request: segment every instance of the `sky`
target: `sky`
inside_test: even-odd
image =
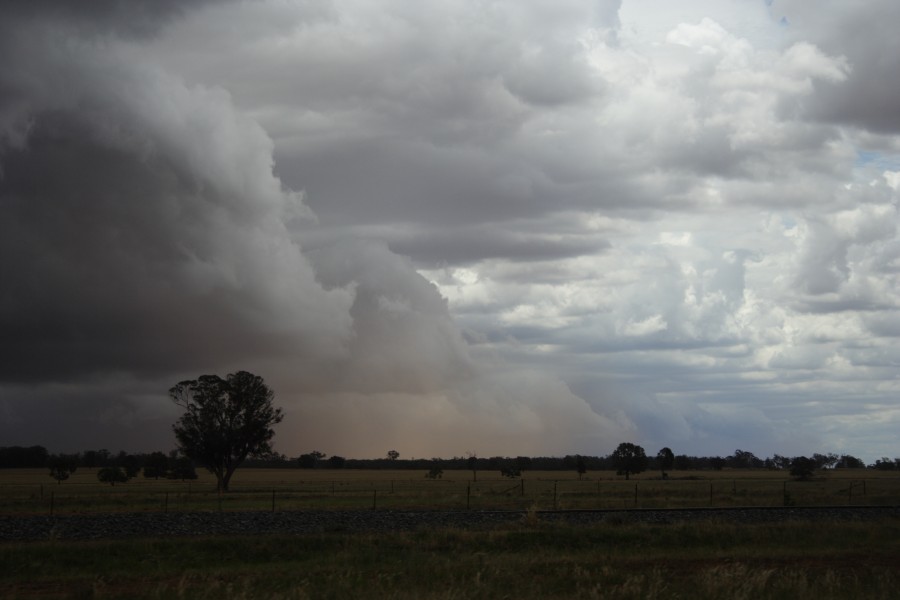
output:
[[[172,449],[179,410],[166,391],[181,380],[248,369],[267,380],[286,416],[276,430],[275,449],[291,457],[314,450],[349,457],[419,457],[608,454],[624,441],[689,455],[850,453],[866,460],[898,456],[900,335],[900,77],[900,4],[892,0],[679,0],[440,0],[277,0],[201,2],[39,0],[0,7],[0,368],[0,446],[42,444],[51,451]]]

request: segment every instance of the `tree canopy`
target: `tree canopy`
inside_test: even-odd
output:
[[[186,411],[173,427],[181,451],[216,475],[218,487],[221,491],[227,491],[233,473],[247,457],[264,457],[272,453],[271,442],[274,435],[273,426],[283,420],[282,410],[273,405],[274,393],[259,376],[245,371],[228,374],[224,379],[216,375],[202,375],[198,379],[182,381],[169,390],[170,397]]]
[[[622,442],[611,455],[616,469],[619,474],[624,474],[627,480],[630,474],[637,474],[646,470],[647,462],[645,451],[642,447],[632,443]]]
[[[47,460],[47,465],[50,470],[50,476],[54,478],[59,483],[69,478],[69,476],[77,470],[78,466],[78,459],[77,455],[73,456],[63,455],[52,455]]]
[[[673,468],[675,461],[675,456],[672,450],[668,447],[663,447],[657,454],[657,461],[663,477],[667,477],[666,472]]]
[[[794,477],[800,480],[807,480],[811,478],[817,466],[816,461],[811,458],[800,456],[794,458],[791,463],[790,470],[790,474]]]

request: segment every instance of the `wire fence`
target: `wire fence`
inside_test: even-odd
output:
[[[693,480],[600,480],[514,479],[501,478],[470,481],[443,479],[416,479],[328,480],[235,484],[228,493],[219,493],[207,482],[132,482],[115,486],[82,483],[52,484],[0,484],[0,514],[67,514],[121,512],[354,510],[366,508],[392,510],[530,510],[655,509],[714,507],[825,506],[900,506],[900,477],[895,478],[819,479],[810,481],[752,478]]]

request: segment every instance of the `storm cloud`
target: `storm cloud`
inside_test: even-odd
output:
[[[397,440],[386,436],[431,427],[447,434],[422,437],[421,445],[446,452],[466,439],[474,449],[480,436],[501,435],[494,427],[512,428],[506,439],[524,445],[564,450],[562,439],[553,432],[559,418],[581,427],[590,422],[590,437],[618,429],[553,377],[523,373],[538,385],[524,390],[501,361],[475,361],[437,289],[383,243],[360,241],[350,236],[314,235],[311,250],[301,250],[305,228],[318,226],[301,193],[288,189],[273,172],[273,141],[259,125],[236,107],[222,87],[190,84],[141,54],[146,32],[49,5],[9,23],[8,55],[18,59],[4,67],[2,87],[13,91],[5,102],[2,156],[3,248],[2,372],[5,437],[15,442],[75,448],[97,438],[96,430],[110,430],[105,443],[128,439],[144,448],[171,445],[162,423],[172,414],[163,391],[178,378],[200,372],[253,368],[268,376],[291,415],[321,407],[315,421],[295,418],[283,447],[297,453],[308,444],[323,446],[344,439],[342,452],[364,453]],[[372,414],[386,424],[372,431]],[[448,415],[428,416],[437,407]],[[540,403],[556,399],[551,410]]]
[[[152,450],[171,447],[174,410],[164,391],[181,378],[248,368],[272,383],[287,415],[276,436],[277,450],[294,455],[314,449],[350,456],[376,456],[393,447],[405,455],[609,453],[621,440],[697,454],[851,452],[870,460],[891,452],[897,420],[898,260],[897,206],[900,183],[894,4],[872,0],[852,8],[778,0],[737,2],[629,0],[420,4],[316,0],[304,2],[99,3],[88,8],[49,0],[3,10],[0,77],[0,409],[4,443],[40,443],[62,451],[97,445]]]

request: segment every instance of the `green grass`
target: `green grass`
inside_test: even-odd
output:
[[[722,523],[651,525],[611,523],[582,528],[546,524],[536,521],[489,531],[433,530],[378,535],[333,533],[298,536],[269,536],[0,544],[0,598],[512,598],[523,600],[534,598],[778,598],[826,600],[832,598],[894,598],[900,582],[900,522],[737,525]]]

